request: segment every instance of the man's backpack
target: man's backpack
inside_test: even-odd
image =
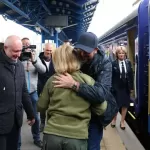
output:
[[[102,115],[98,117],[99,119],[98,120],[100,124],[104,127],[105,127],[110,124],[113,119],[118,112],[119,111],[116,101],[114,97],[111,93],[110,91],[109,97],[108,95],[106,102],[107,100],[107,107],[103,115]]]

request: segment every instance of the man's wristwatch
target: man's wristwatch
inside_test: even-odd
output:
[[[72,90],[76,91],[77,89],[77,82],[75,82],[71,88]]]

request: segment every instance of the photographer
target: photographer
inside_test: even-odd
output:
[[[24,67],[26,78],[27,85],[30,96],[32,103],[33,108],[34,110],[35,120],[35,124],[31,127],[31,131],[33,136],[34,142],[35,145],[41,148],[42,148],[42,141],[40,139],[40,132],[39,128],[40,124],[40,120],[38,116],[37,109],[36,111],[36,106],[38,98],[37,89],[38,73],[44,73],[46,72],[46,68],[43,64],[40,59],[36,57],[35,52],[36,51],[31,48],[36,48],[36,46],[30,44],[30,42],[29,38],[23,38],[22,41],[23,48],[22,53],[20,60],[21,60]]]

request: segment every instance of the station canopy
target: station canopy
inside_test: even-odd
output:
[[[72,39],[72,43],[76,42],[81,33],[87,31],[88,28],[91,22],[99,0],[0,0],[0,13],[4,18],[12,20],[17,23],[27,28],[44,36],[45,38],[50,39],[49,37],[53,37],[57,31],[58,34],[58,39],[61,41],[66,41],[64,40]]]

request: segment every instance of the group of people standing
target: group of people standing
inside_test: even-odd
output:
[[[99,120],[107,108],[107,99],[112,93],[116,99],[119,108],[122,108],[122,118],[120,124],[121,129],[125,130],[125,117],[130,101],[130,93],[133,88],[133,75],[130,61],[126,59],[126,50],[124,46],[119,46],[116,51],[117,56],[115,61],[112,63],[102,50],[98,49],[98,39],[95,34],[88,32],[84,32],[80,37],[77,43],[74,47],[66,43],[55,49],[49,43],[45,45],[44,51],[39,57],[35,57],[35,52],[31,52],[32,56],[30,60],[20,62],[18,58],[19,58],[21,54],[22,46],[29,46],[30,42],[28,38],[23,38],[22,40],[16,36],[11,36],[7,38],[4,44],[4,49],[0,51],[0,68],[3,72],[0,76],[0,94],[0,146],[2,143],[2,150],[15,150],[20,149],[21,143],[20,129],[21,129],[23,114],[23,107],[27,115],[28,124],[32,126],[31,129],[35,145],[45,150],[100,150],[100,142],[103,136],[103,127]],[[40,130],[44,132],[43,143],[40,138]],[[114,128],[115,126],[116,118],[117,114],[110,125]],[[38,111],[40,112],[40,118],[39,120]],[[30,52],[30,49],[25,50]],[[123,100],[121,95],[125,98]]]

